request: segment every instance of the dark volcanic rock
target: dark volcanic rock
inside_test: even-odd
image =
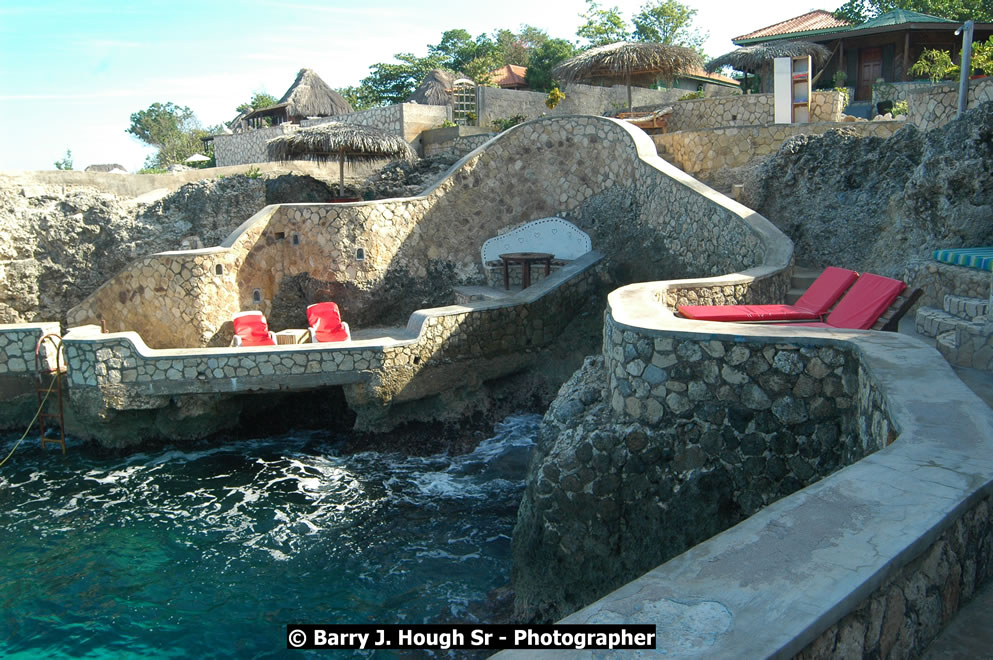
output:
[[[859,137],[850,129],[837,129],[820,136],[801,135],[787,140],[776,154],[766,160],[746,186],[744,202],[770,219],[795,241],[797,263],[813,266],[836,265],[894,275],[910,260],[938,248],[989,244],[993,239],[993,154],[993,103],[986,103],[966,113],[961,119],[925,133],[908,124],[889,139]]]

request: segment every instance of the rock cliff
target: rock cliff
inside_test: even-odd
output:
[[[743,203],[767,217],[795,241],[797,264],[813,266],[835,265],[899,276],[908,261],[928,256],[931,250],[946,247],[990,245],[993,239],[993,103],[986,103],[967,112],[962,118],[926,133],[909,124],[888,139],[858,136],[846,129],[833,130],[821,136],[803,135],[788,139],[776,154],[768,158],[745,183]]]

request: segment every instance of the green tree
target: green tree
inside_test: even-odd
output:
[[[237,107],[238,113],[266,108],[275,105],[279,102],[277,98],[263,91],[256,91],[248,102],[242,104]]]
[[[361,85],[357,86],[352,86],[335,89],[351,106],[356,111],[368,109],[378,105],[375,99],[371,97],[368,88]]]
[[[979,22],[993,22],[993,3],[988,0],[848,0],[834,12],[835,16],[855,24],[862,23],[883,13],[896,9],[903,9],[963,22],[970,19]]]
[[[361,93],[376,106],[400,103],[407,99],[431,70],[442,67],[441,59],[436,57],[419,58],[411,53],[399,53],[394,56],[398,63],[378,63],[372,66],[370,75],[361,81],[360,87],[365,90]]]
[[[528,25],[522,25],[519,34],[507,29],[502,29],[495,32],[491,38],[495,45],[496,54],[499,61],[497,66],[512,65],[529,66],[531,57],[536,50],[550,38],[544,30]]]
[[[164,104],[155,102],[148,109],[134,113],[130,116],[131,126],[125,131],[148,145],[158,149],[158,153],[146,159],[146,167],[165,168],[203,150],[201,138],[211,134],[203,128],[191,108],[178,106],[170,102]]]
[[[528,85],[533,91],[547,92],[559,86],[552,76],[552,70],[560,63],[576,54],[576,47],[568,41],[563,39],[549,39],[535,49],[530,58],[525,78]]]
[[[54,164],[57,170],[73,170],[73,161],[72,157],[71,150],[67,148],[66,152],[63,158],[54,162]]]
[[[576,34],[581,38],[587,40],[589,47],[601,46],[620,41],[626,41],[630,36],[626,22],[621,16],[619,8],[615,7],[608,9],[604,9],[594,0],[587,0],[587,11],[579,16],[587,21],[578,28]]]
[[[642,6],[640,12],[631,19],[635,27],[634,36],[635,40],[654,42],[671,45],[685,46],[699,50],[708,37],[706,32],[702,33],[692,25],[696,10],[675,0],[651,0]]]

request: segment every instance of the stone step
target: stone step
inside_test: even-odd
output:
[[[939,309],[927,307],[920,307],[916,313],[915,322],[916,329],[919,334],[929,337],[935,338],[944,333],[955,330],[957,326],[965,321],[958,317]]]
[[[822,273],[824,269],[816,269],[801,267],[794,267],[791,279],[791,289],[799,289],[801,292],[806,290]]]
[[[953,330],[939,333],[936,338],[936,348],[950,364],[955,364],[957,355],[957,333]]]
[[[801,288],[790,288],[786,294],[785,299],[786,304],[790,305],[795,304],[798,299],[805,293],[805,289]]]
[[[944,295],[943,307],[945,312],[959,318],[972,321],[981,316],[986,316],[989,312],[989,300],[982,298],[974,298],[949,294]]]

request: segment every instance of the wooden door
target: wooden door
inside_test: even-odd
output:
[[[855,100],[860,101],[871,100],[872,96],[872,87],[876,79],[882,76],[882,48],[867,48],[859,50],[859,58],[858,77]]]

